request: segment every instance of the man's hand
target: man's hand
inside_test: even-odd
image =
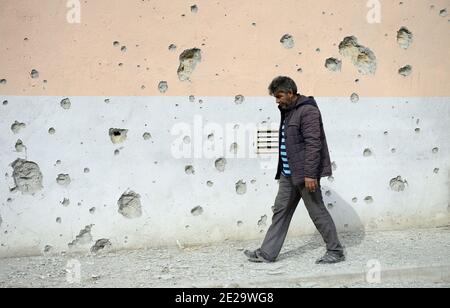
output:
[[[315,192],[315,191],[318,187],[318,183],[317,179],[316,179],[305,177],[305,186],[309,192]]]

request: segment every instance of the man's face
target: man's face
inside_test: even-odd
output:
[[[291,92],[288,93],[280,91],[274,94],[275,99],[276,97],[276,102],[280,107],[285,108],[294,102],[295,98],[295,95]]]

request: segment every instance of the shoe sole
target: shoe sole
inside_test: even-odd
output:
[[[342,262],[346,261],[345,260],[345,258],[341,258],[343,259],[339,259],[335,261],[330,262],[328,261],[316,261],[315,264],[334,264]]]

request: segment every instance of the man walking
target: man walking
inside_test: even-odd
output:
[[[297,86],[291,78],[281,76],[274,79],[269,86],[269,94],[275,97],[281,114],[281,119],[279,137],[279,156],[277,172],[275,179],[279,181],[279,189],[274,203],[272,223],[260,248],[254,251],[246,250],[245,255],[253,262],[274,262],[278,256],[280,252],[288,231],[290,222],[300,199],[303,198],[307,211],[326,244],[327,253],[316,261],[317,264],[334,263],[340,262],[345,260],[343,248],[339,241],[335,225],[332,218],[324,204],[320,187],[320,178],[332,175],[330,158],[320,112],[314,97],[297,94]]]

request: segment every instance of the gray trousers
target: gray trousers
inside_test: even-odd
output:
[[[275,260],[280,252],[286,237],[292,217],[301,198],[302,198],[309,214],[314,224],[321,235],[325,243],[328,251],[343,252],[343,247],[339,241],[335,225],[331,216],[325,206],[323,200],[319,180],[319,188],[314,192],[309,192],[305,187],[304,183],[300,186],[294,186],[290,177],[284,177],[282,174],[279,183],[279,189],[275,201],[273,212],[272,224],[268,230],[260,250],[263,257],[271,261]]]

